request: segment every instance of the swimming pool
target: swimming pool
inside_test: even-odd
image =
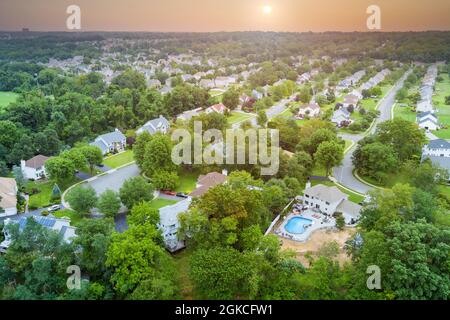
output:
[[[285,230],[290,233],[293,234],[302,234],[306,231],[305,227],[308,226],[312,225],[313,221],[312,220],[300,217],[292,217],[285,226]]]

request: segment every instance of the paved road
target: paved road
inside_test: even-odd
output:
[[[87,180],[86,183],[94,188],[94,189],[99,195],[108,189],[118,192],[125,181],[126,180],[132,177],[140,176],[140,171],[136,163],[131,165],[127,166],[117,170],[113,170],[109,173],[104,175]]]
[[[285,111],[287,108],[287,104],[293,101],[294,101],[295,98],[297,94],[296,93],[291,96],[291,97],[284,99],[281,100],[271,107],[266,110],[266,114],[269,121]],[[256,127],[257,125],[257,119],[258,118],[254,117],[252,118],[244,121],[250,121],[252,125]],[[243,121],[233,124],[232,127],[234,129],[239,129]]]
[[[361,182],[353,176],[353,168],[352,157],[357,146],[357,142],[361,140],[365,135],[361,134],[356,135],[342,134],[341,137],[348,140],[355,142],[355,144],[346,154],[343,161],[343,164],[333,170],[334,177],[341,185],[358,192],[364,194],[373,189],[372,187]],[[391,112],[395,102],[395,98],[396,94],[403,86],[404,81],[411,71],[411,70],[406,73],[380,102],[379,106],[380,116],[375,121],[375,125],[370,129],[370,133],[374,133],[378,124],[391,119]]]

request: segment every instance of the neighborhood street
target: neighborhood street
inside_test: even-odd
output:
[[[333,173],[334,177],[337,181],[337,182],[345,187],[360,193],[365,194],[374,188],[358,180],[353,174],[354,166],[353,168],[352,157],[359,141],[364,138],[365,134],[352,135],[348,134],[339,135],[344,139],[353,141],[355,143],[351,149],[345,154],[342,165],[334,168]],[[410,69],[397,83],[380,102],[378,110],[380,111],[380,116],[376,119],[374,124],[369,131],[370,134],[374,133],[378,124],[391,119],[391,112],[396,100],[395,101],[396,94],[403,86],[404,81],[411,72]]]

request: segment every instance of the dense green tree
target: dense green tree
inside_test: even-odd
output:
[[[78,186],[71,190],[66,196],[66,198],[72,209],[81,214],[86,215],[90,213],[90,210],[96,206],[98,200],[96,192],[92,187],[84,187]]]
[[[105,214],[108,217],[113,217],[118,214],[119,211],[122,205],[118,194],[112,190],[106,190],[106,191],[102,193],[99,197],[98,201],[97,206],[101,213]]]
[[[53,180],[59,184],[62,184],[74,178],[75,168],[74,163],[70,160],[60,157],[54,157],[47,160],[45,165],[47,174],[48,174],[49,178]]]
[[[144,177],[139,176],[137,177],[131,178],[125,181],[120,190],[120,199],[125,206],[129,209],[132,209],[134,205],[138,204],[142,201],[150,201],[154,199],[154,189],[153,185],[143,178]]]
[[[332,167],[340,165],[343,159],[343,146],[338,143],[334,141],[328,141],[319,145],[317,152],[314,155],[315,161],[326,169],[326,175],[328,176]]]

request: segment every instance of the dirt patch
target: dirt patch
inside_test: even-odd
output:
[[[346,228],[342,231],[326,230],[319,230],[313,233],[310,237],[307,242],[298,242],[281,238],[283,250],[290,250],[295,252],[297,258],[304,266],[308,267],[309,265],[308,261],[305,256],[308,253],[315,253],[325,244],[329,242],[336,241],[339,245],[339,253],[336,259],[342,266],[346,262],[350,261],[350,257],[346,253],[344,249],[345,242],[352,237],[356,233],[356,229],[352,228]]]

